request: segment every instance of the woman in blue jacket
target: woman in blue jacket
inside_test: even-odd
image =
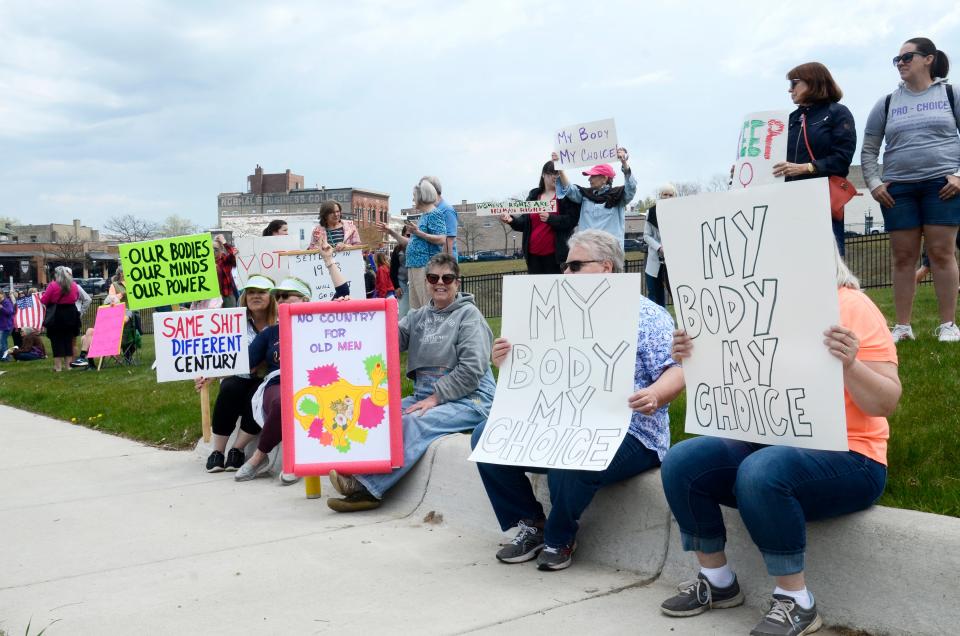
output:
[[[843,95],[828,69],[818,62],[808,62],[792,69],[786,74],[790,84],[788,91],[793,102],[799,107],[789,115],[787,150],[787,161],[775,164],[773,170],[775,176],[784,176],[786,181],[835,176],[847,177],[857,141],[854,119],[850,110],[839,102]],[[832,221],[834,235],[841,255],[844,255],[844,224],[842,219]]]

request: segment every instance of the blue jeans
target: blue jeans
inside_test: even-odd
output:
[[[887,471],[885,466],[856,452],[825,451],[762,445],[714,437],[700,437],[681,442],[670,450],[664,459],[661,474],[667,501],[680,528],[683,550],[713,553],[724,551],[726,534],[720,505],[738,508],[743,521],[764,559],[770,576],[784,576],[804,571],[805,522],[835,517],[869,508],[883,493]]]
[[[666,275],[665,264],[661,264],[659,275],[655,277],[645,273],[645,280],[647,288],[647,295],[648,299],[660,306],[666,307],[666,292],[665,283]]]
[[[39,353],[30,352],[18,353],[20,352],[11,355],[18,361],[24,362],[27,361],[34,361],[42,358]]]
[[[881,207],[886,231],[891,231],[912,229],[928,225],[960,226],[960,197],[954,197],[945,201],[939,198],[939,192],[946,184],[946,176],[913,183],[891,183],[886,189],[895,202],[892,208]]]
[[[3,330],[5,331],[0,331],[0,356],[3,356],[6,352],[8,348],[8,340],[12,332],[8,330]]]
[[[433,407],[423,415],[411,414],[402,416],[404,450],[404,463],[402,467],[385,474],[356,475],[357,480],[373,495],[380,500],[420,459],[433,441],[446,434],[470,431],[487,420],[496,386],[489,368],[479,383],[478,389],[468,396]],[[434,385],[441,375],[419,370],[417,374],[414,394],[403,399],[400,406],[404,410],[415,403],[432,395]]]
[[[481,478],[502,530],[514,527],[522,520],[529,524],[545,519],[543,507],[535,496],[527,472],[546,474],[551,498],[551,512],[545,523],[545,542],[552,547],[568,546],[573,543],[579,527],[579,519],[601,487],[627,479],[659,465],[659,459],[656,452],[647,448],[636,438],[627,434],[608,468],[603,471],[570,470],[523,467],[477,462]],[[482,425],[475,429],[471,442],[474,448],[478,442],[483,429]]]
[[[831,219],[833,233],[837,244],[838,250],[841,256],[845,256],[845,229],[843,220],[838,221]]]
[[[409,311],[409,290],[407,282],[401,282],[400,287],[402,290],[402,296],[399,300],[398,305],[398,313],[400,318],[404,317]]]

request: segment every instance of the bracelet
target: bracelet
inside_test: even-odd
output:
[[[815,173],[816,169],[813,163],[808,163],[807,166],[807,171],[811,174]]]

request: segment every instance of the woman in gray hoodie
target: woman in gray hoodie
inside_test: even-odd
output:
[[[432,257],[426,267],[426,283],[431,299],[430,303],[407,314],[400,322],[400,351],[408,351],[407,376],[415,382],[414,394],[403,399],[404,465],[390,473],[347,476],[331,470],[329,477],[335,489],[345,497],[327,499],[328,507],[339,512],[351,512],[378,508],[386,492],[398,482],[419,460],[433,441],[445,434],[471,431],[487,419],[496,386],[489,366],[493,336],[485,319],[474,303],[472,295],[460,292],[459,265],[450,254],[441,253]]]

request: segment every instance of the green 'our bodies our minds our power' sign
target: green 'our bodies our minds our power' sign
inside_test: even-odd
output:
[[[119,245],[119,251],[125,279],[128,308],[138,309],[196,301],[218,297],[220,292],[211,237],[208,233],[197,234]]]

